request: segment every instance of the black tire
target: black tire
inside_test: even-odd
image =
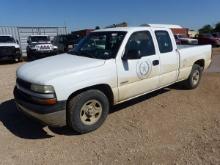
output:
[[[98,128],[103,124],[109,112],[109,101],[105,94],[103,92],[93,89],[95,90],[89,90],[81,93],[70,99],[67,105],[67,122],[68,126],[80,134],[90,132],[97,129]],[[101,106],[102,110],[102,111],[99,115],[99,116],[98,120],[94,123],[90,125],[83,123],[86,121],[83,121],[82,116],[82,112],[83,106],[87,105],[86,103],[90,101],[91,100],[95,100],[99,102]],[[84,115],[86,114],[85,112]]]
[[[58,51],[55,51],[53,55],[53,56],[58,55]]]
[[[29,52],[27,52],[27,61],[32,61],[33,59],[32,54]]]
[[[16,63],[24,61],[23,60],[23,58],[21,57],[19,57],[14,60]]]
[[[23,62],[23,58],[22,55],[19,59],[19,62]]]
[[[183,82],[185,87],[188,89],[193,89],[197,88],[200,82],[202,75],[203,68],[196,64],[194,64],[192,68],[192,70],[188,79]],[[195,79],[196,74],[198,77]]]

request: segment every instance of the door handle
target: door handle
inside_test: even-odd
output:
[[[152,62],[153,66],[159,65],[159,60],[155,60]]]

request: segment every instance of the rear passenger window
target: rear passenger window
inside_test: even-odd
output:
[[[170,36],[168,32],[166,31],[157,31],[155,32],[157,40],[159,47],[159,49],[161,53],[165,53],[172,52],[173,48]]]
[[[127,44],[126,47],[127,50],[136,50],[140,53],[143,58],[143,56],[147,56],[154,55],[155,53],[155,49],[151,34],[150,33],[149,31],[139,31],[141,32],[137,32],[133,33],[129,39]]]

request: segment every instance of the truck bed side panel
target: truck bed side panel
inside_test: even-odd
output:
[[[199,46],[183,47],[179,49],[180,57],[180,65],[178,81],[184,80],[188,78],[190,74],[192,67],[195,62],[199,60],[204,60],[205,62],[204,70],[205,69],[207,69],[211,62],[211,59],[212,49],[211,45],[207,45],[203,46]]]

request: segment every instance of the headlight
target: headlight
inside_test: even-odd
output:
[[[31,90],[35,92],[42,93],[46,93],[46,94],[50,93],[54,93],[55,91],[53,87],[54,86],[46,85],[40,85],[32,84],[31,86]]]

